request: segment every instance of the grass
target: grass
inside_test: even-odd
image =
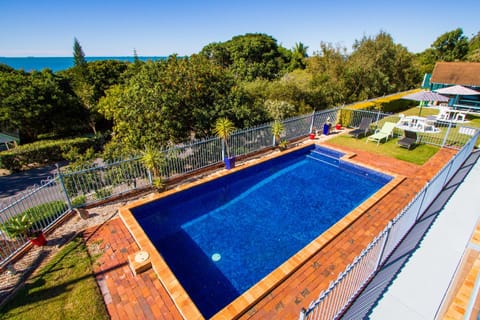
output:
[[[430,159],[440,148],[435,146],[425,144],[421,144],[410,150],[401,147],[397,144],[398,138],[391,139],[386,142],[382,142],[377,145],[377,143],[372,141],[366,142],[367,138],[355,139],[347,134],[343,134],[328,140],[329,143],[354,149],[358,149],[381,155],[387,156],[419,165],[422,165]]]
[[[84,243],[81,237],[77,237],[68,244],[58,253],[52,259],[48,264],[43,267],[37,275],[30,279],[11,301],[0,311],[0,319],[40,320],[45,319],[51,320],[60,319],[109,319],[103,300],[92,273],[91,261]]]
[[[355,149],[364,150],[376,154],[388,156],[401,160],[416,164],[421,165],[430,159],[440,148],[430,144],[420,144],[415,149],[409,150],[401,147],[397,144],[398,138],[391,139],[378,145],[374,142],[365,143],[367,138],[356,139],[348,135],[340,135],[328,141],[330,143]],[[451,144],[463,145],[470,137],[470,136],[459,133],[460,124],[451,128],[446,143]],[[439,114],[439,109],[424,107],[420,110],[418,106],[401,112],[406,116],[417,115],[424,117]],[[438,144],[442,144],[447,128],[442,127],[440,133],[418,133],[421,137],[422,141],[429,141]],[[472,115],[467,115],[468,122],[464,126],[480,128],[480,117]],[[387,121],[396,123],[400,118],[399,113],[379,120],[378,127],[380,127]],[[394,132],[397,135],[402,135],[403,130],[395,129]]]

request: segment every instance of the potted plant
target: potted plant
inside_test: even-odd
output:
[[[30,239],[31,243],[38,246],[46,245],[46,239],[44,234],[42,230],[35,229],[34,225],[34,221],[26,214],[22,214],[11,218],[1,225],[0,227],[5,234],[12,238],[18,238],[22,236]]]
[[[27,229],[27,236],[32,244],[38,246],[42,246],[46,244],[47,242],[45,235],[42,230],[29,229],[28,231]]]
[[[280,147],[281,142],[280,140],[282,135],[284,131],[284,127],[282,122],[278,120],[275,120],[271,128],[274,139],[274,145]]]
[[[288,145],[288,141],[287,140],[283,140],[278,144],[278,148],[279,146],[280,151],[283,151],[287,149]]]
[[[142,156],[141,160],[145,167],[153,174],[152,181],[152,186],[159,192],[165,190],[165,184],[161,177],[161,169],[165,162],[164,154],[161,151],[150,146],[146,146],[144,151],[142,151]]]
[[[228,139],[235,129],[234,124],[227,118],[218,118],[212,131],[222,140],[225,147],[226,153],[226,157],[224,153],[224,162],[227,169],[231,169],[235,167],[235,157],[230,155],[229,149],[227,141]]]

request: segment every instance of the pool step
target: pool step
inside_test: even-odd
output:
[[[317,150],[312,150],[307,156],[307,158],[323,162],[330,165],[337,166],[338,168],[340,162],[338,157],[331,155],[329,155]]]

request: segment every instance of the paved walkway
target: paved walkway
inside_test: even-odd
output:
[[[405,175],[407,178],[398,187],[372,207],[343,233],[333,240],[302,266],[291,276],[245,313],[241,319],[296,319],[302,307],[306,307],[312,300],[317,298],[319,294],[361,251],[412,198],[417,191],[449,160],[454,152],[443,148],[426,165],[418,166],[401,161],[357,151],[356,161],[381,168],[388,171]],[[181,318],[170,298],[157,279],[152,269],[134,277],[127,264],[127,256],[139,250],[119,218],[115,219],[98,228],[90,229],[85,234],[90,251],[102,254],[96,260],[95,273],[109,312],[113,319],[177,319]]]

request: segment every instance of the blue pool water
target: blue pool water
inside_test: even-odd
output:
[[[205,317],[210,317],[232,301],[312,241],[387,183],[392,177],[344,162],[338,159],[342,154],[317,146],[312,146],[226,176],[131,210],[191,298]]]

